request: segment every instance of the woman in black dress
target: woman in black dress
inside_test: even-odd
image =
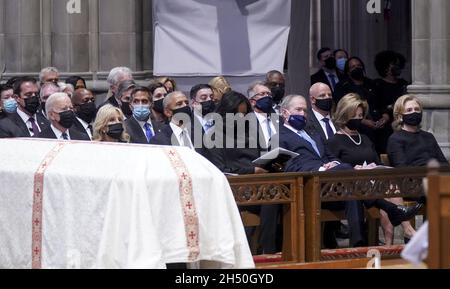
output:
[[[417,97],[410,95],[406,95],[399,98],[395,104],[394,109],[394,120],[393,127],[395,131],[388,141],[387,151],[391,165],[395,167],[418,166],[426,166],[429,161],[433,159],[437,160],[442,165],[450,165],[439,146],[433,134],[422,130],[421,125],[423,114],[423,107]]]
[[[385,51],[378,53],[375,59],[375,67],[381,78],[375,80],[376,109],[380,112],[386,124],[382,129],[376,131],[375,137],[376,141],[375,143],[377,151],[382,154],[386,153],[387,140],[393,132],[392,128],[393,116],[393,107],[398,98],[406,94],[409,83],[400,77],[402,71],[405,67],[406,59],[403,55],[393,51]]]
[[[373,143],[368,137],[358,132],[362,120],[366,116],[368,109],[368,103],[356,94],[348,94],[338,104],[334,119],[334,123],[339,129],[335,136],[328,141],[328,145],[331,151],[343,162],[351,164],[357,169],[372,169],[377,167],[381,162]],[[385,235],[385,241],[386,245],[391,245],[393,241],[393,227],[386,211],[392,210],[392,206],[402,205],[403,201],[400,197],[396,199],[383,200],[369,201],[365,201],[364,204],[368,208],[374,206],[381,209],[381,222]],[[405,238],[411,238],[415,231],[408,220],[401,223],[405,232]],[[419,207],[411,209],[410,213],[413,215],[417,212]]]

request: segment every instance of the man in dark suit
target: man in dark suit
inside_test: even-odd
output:
[[[353,170],[351,165],[341,163],[330,151],[323,141],[319,134],[313,135],[309,135],[305,130],[307,119],[307,103],[304,97],[300,96],[287,96],[283,102],[281,108],[283,117],[285,121],[284,125],[280,127],[279,143],[281,147],[300,154],[296,157],[287,163],[286,172],[311,172],[337,170]],[[340,210],[345,209],[346,217],[349,223],[350,231],[350,240],[351,246],[359,246],[365,244],[363,217],[364,210],[361,202],[354,201],[344,202],[326,204],[323,208],[334,210]],[[325,244],[325,246],[337,247],[334,237],[334,243]]]
[[[38,87],[36,79],[28,77],[23,77],[14,82],[14,96],[17,102],[18,107],[16,112],[8,115],[9,122],[5,124],[8,128],[12,122],[16,127],[11,128],[10,130],[14,135],[11,137],[30,137],[38,134],[51,123],[42,115],[36,113],[39,107]]]
[[[333,106],[333,101],[331,89],[330,90],[329,86],[323,83],[317,83],[311,86],[310,93],[310,98],[311,108],[307,114],[307,124],[305,129],[310,135],[319,134],[323,140],[327,140],[331,138],[336,132],[336,128],[333,123],[331,115],[331,111]]]
[[[247,91],[249,101],[254,111],[253,116],[255,116],[258,122],[257,138],[258,142],[258,146],[261,150],[262,154],[270,150],[271,147],[278,147],[278,144],[273,144],[272,137],[278,133],[280,122],[280,118],[273,109],[273,103],[272,92],[264,82],[259,81],[252,84]]]
[[[35,137],[40,138],[54,139],[63,140],[81,140],[90,141],[90,138],[74,129],[71,129],[75,119],[75,115],[73,111],[73,107],[70,97],[65,93],[55,93],[48,98],[46,102],[46,111],[49,118],[51,124]]]
[[[78,88],[74,93],[72,97],[72,102],[76,118],[75,117],[73,128],[77,130],[86,136],[90,139],[94,136],[92,135],[93,129],[92,124],[95,119],[97,111],[95,104],[95,97],[91,91],[84,88]]]
[[[124,81],[129,80],[133,80],[133,77],[131,69],[124,67],[114,67],[110,72],[108,76],[107,81],[110,87],[108,92],[107,99],[100,107],[106,104],[110,104],[121,109],[122,103],[118,94],[119,85]]]
[[[317,56],[320,66],[321,67],[319,71],[311,76],[311,85],[319,82],[327,84],[334,92],[336,86],[340,81],[344,80],[345,76],[336,69],[336,60],[334,57],[333,51],[329,48],[325,47],[320,49],[317,54]]]
[[[160,133],[158,133],[151,139],[150,144],[172,146],[185,146],[194,149],[194,145],[191,139],[191,134],[190,127],[191,129],[192,112],[189,104],[189,100],[183,92],[175,91],[166,96],[163,103],[164,109],[164,113],[170,121],[169,124],[163,125],[161,128]]]
[[[278,133],[280,120],[273,108],[274,106],[272,92],[265,82],[259,81],[252,84],[247,91],[248,98],[254,112],[250,114],[251,121],[258,123],[258,128],[256,134],[257,146],[260,155],[267,153],[271,148],[278,147],[278,144],[273,142],[273,136]],[[270,205],[266,206],[258,206],[250,209],[251,212],[258,213],[258,209],[261,222],[260,227],[260,236],[259,241],[263,254],[271,254],[278,251],[277,240],[281,238],[279,232],[277,232],[277,225],[278,215],[280,214],[282,207],[278,205]],[[252,229],[246,228],[247,236],[250,237],[252,233]],[[259,168],[263,172],[269,173],[265,169]]]
[[[129,118],[125,121],[125,127],[127,132],[130,136],[130,143],[149,144],[152,138],[157,134],[161,133],[161,126],[159,123],[151,121],[151,109],[153,104],[151,95],[149,89],[145,87],[137,86],[131,93],[131,108],[133,112],[133,116]]]

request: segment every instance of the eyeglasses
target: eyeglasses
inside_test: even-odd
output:
[[[272,96],[271,92],[259,92],[261,93],[254,94],[252,98],[259,97],[272,97]]]

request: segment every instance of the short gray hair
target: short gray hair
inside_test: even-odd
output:
[[[41,86],[40,91],[40,96],[41,102],[44,95],[44,94],[49,88],[53,88],[55,90],[55,94],[57,92],[62,92],[62,90],[59,86],[52,82],[48,82],[50,83],[45,83]]]
[[[55,73],[59,74],[59,72],[57,68],[53,67],[45,67],[47,68],[43,68],[40,72],[39,77],[40,82],[42,83],[44,78],[44,75],[48,73]]]
[[[280,106],[280,111],[284,109],[287,110],[289,110],[291,105],[291,102],[296,98],[300,98],[304,100],[307,104],[307,102],[304,96],[298,95],[287,95],[283,100]]]
[[[255,96],[255,92],[254,91],[257,86],[263,86],[267,87],[266,83],[263,81],[254,81],[249,87],[247,91],[247,96],[249,100]]]
[[[117,95],[118,98],[120,98],[126,91],[130,89],[134,89],[136,87],[136,83],[132,80],[128,80],[121,82],[118,88]]]
[[[45,107],[47,113],[51,111],[53,108],[55,104],[58,100],[62,98],[66,98],[66,97],[70,99],[69,95],[63,92],[59,92],[53,94],[48,98],[46,102]]]
[[[181,94],[182,95],[186,95],[181,91],[175,91],[171,93],[166,96],[163,101],[163,105],[164,109],[168,108],[168,107],[170,103],[174,97]]]
[[[113,85],[119,85],[117,84],[121,81],[119,80],[125,76],[129,76],[130,79],[133,79],[132,72],[130,68],[126,67],[114,67],[110,72],[108,76],[107,81],[110,86]]]

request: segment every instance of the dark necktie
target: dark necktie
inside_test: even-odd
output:
[[[145,123],[144,128],[145,128],[147,141],[150,142],[150,141],[154,135],[153,134],[151,127],[151,124],[147,123]]]
[[[33,136],[37,136],[40,132],[38,127],[36,123],[34,118],[32,117],[30,117],[29,120],[30,124],[31,122],[32,128]]]
[[[326,126],[327,135],[327,139],[330,139],[334,134],[334,132],[330,124],[330,119],[326,118],[323,118],[322,121],[325,122]]]
[[[90,123],[87,127],[91,133],[92,136],[93,134],[93,128],[91,124]]]
[[[267,130],[269,138],[269,140],[272,136],[271,120],[271,119],[269,116],[266,120]]]
[[[336,76],[332,74],[329,74],[329,77],[331,81],[332,89],[334,92],[336,85]]]
[[[64,132],[63,131],[62,136],[64,140],[69,140],[69,138],[66,132]]]

